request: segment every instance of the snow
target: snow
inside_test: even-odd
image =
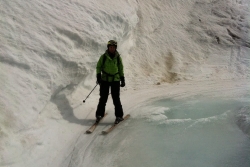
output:
[[[47,1],[43,0],[14,0],[1,2],[0,47],[0,85],[1,89],[0,100],[0,166],[6,167],[61,166],[67,166],[74,163],[74,159],[71,154],[80,142],[84,148],[93,147],[90,139],[100,137],[95,135],[89,136],[83,134],[94,119],[95,111],[99,96],[97,87],[84,104],[82,102],[95,85],[95,67],[98,59],[105,50],[107,41],[113,39],[118,41],[118,50],[121,54],[125,68],[126,87],[121,89],[121,98],[125,113],[131,113],[132,117],[139,117],[140,113],[132,112],[137,108],[156,99],[167,98],[181,98],[203,94],[224,97],[242,96],[249,92],[250,60],[250,24],[249,0],[170,0],[166,1],[146,0],[119,0],[115,1],[101,0],[84,1],[72,0],[68,1],[56,0]],[[147,113],[158,122],[167,118],[160,113],[166,109],[158,108],[155,113]],[[106,120],[112,122],[114,121],[112,101],[109,97],[107,108],[109,114]],[[84,156],[84,152],[79,153]]]

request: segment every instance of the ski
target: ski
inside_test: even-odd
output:
[[[95,130],[97,126],[103,119],[107,114],[106,112],[104,116],[99,122],[95,122],[86,132],[86,134],[90,134]]]
[[[106,130],[102,131],[102,135],[103,133],[104,135],[109,133],[115,128],[119,125],[130,117],[130,114],[128,114],[122,119],[125,119],[117,124],[114,124],[109,128]]]

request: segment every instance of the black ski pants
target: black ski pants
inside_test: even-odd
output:
[[[108,99],[109,93],[109,89],[111,86],[111,94],[113,101],[113,103],[115,107],[115,116],[118,117],[123,117],[123,110],[120,99],[120,81],[116,81],[110,82],[102,81],[102,83],[100,85],[100,94],[99,103],[97,107],[96,114],[96,116],[101,116],[103,117],[105,113],[105,107]]]

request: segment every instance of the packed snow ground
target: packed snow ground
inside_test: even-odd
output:
[[[250,58],[250,31],[249,0],[170,0],[166,1],[144,0],[110,1],[106,0],[82,1],[75,0],[67,1],[25,0],[2,0],[0,4],[1,12],[0,37],[1,41],[0,50],[1,77],[0,84],[1,89],[0,100],[0,166],[20,167],[47,166],[59,166],[68,164],[64,160],[69,157],[79,136],[86,130],[94,118],[94,114],[98,100],[98,88],[94,91],[84,105],[82,101],[95,85],[95,66],[100,55],[105,51],[107,40],[114,39],[118,41],[118,50],[122,56],[125,68],[126,87],[122,89],[121,98],[125,112],[129,113],[134,106],[154,98],[164,97],[189,96],[193,94],[216,93],[227,96],[242,95],[249,92]],[[106,109],[112,114],[113,108],[111,98]],[[107,120],[114,121],[114,116],[110,113]],[[86,147],[92,146],[87,142]],[[91,140],[91,136],[85,136]]]

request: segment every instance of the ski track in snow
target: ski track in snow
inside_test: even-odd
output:
[[[132,0],[115,2],[106,0],[82,1],[74,0],[68,1],[22,0],[4,1],[0,2],[1,15],[0,34],[1,45],[0,50],[1,79],[0,84],[1,89],[0,102],[0,166],[6,167],[35,166],[80,166],[87,161],[91,161],[91,150],[94,146],[94,142],[103,142],[98,134],[100,130],[108,126],[114,119],[112,101],[110,97],[106,108],[109,114],[102,124],[96,129],[97,133],[87,136],[83,134],[94,119],[94,114],[98,100],[98,87],[83,105],[82,101],[95,85],[95,66],[100,55],[105,51],[107,40],[114,39],[118,41],[118,50],[121,54],[125,67],[126,87],[122,89],[121,95],[124,111],[133,117],[137,117],[136,109],[143,104],[162,98],[183,98],[201,94],[209,96],[228,97],[241,97],[249,92],[250,58],[250,38],[249,33],[250,27],[249,0],[196,0],[178,0],[158,1]],[[239,120],[245,119],[245,124],[238,123],[243,130],[249,127],[247,120],[240,115]],[[240,113],[247,114],[248,107],[242,109]],[[84,158],[77,155],[87,155]],[[112,163],[110,159],[106,164]]]

